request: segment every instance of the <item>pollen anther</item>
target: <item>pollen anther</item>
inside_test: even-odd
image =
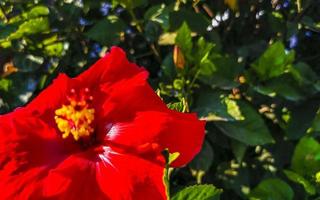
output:
[[[78,94],[76,94],[74,89],[71,89],[71,96],[67,97],[69,104],[65,105],[55,111],[55,121],[59,130],[63,133],[61,138],[67,138],[71,134],[77,142],[81,137],[87,137],[91,135],[94,131],[92,124],[94,120],[94,116],[95,110],[92,108],[90,108],[90,104],[94,97],[88,95],[89,89],[87,88],[83,91]]]

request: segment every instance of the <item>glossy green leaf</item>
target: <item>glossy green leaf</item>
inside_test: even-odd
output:
[[[231,100],[226,97],[226,93],[216,90],[211,90],[207,89],[205,90],[200,90],[195,101],[195,107],[194,111],[198,113],[200,117],[204,118],[208,121],[233,121],[237,119],[235,118],[241,118],[241,112],[237,106],[237,104]],[[232,106],[233,108],[235,110],[232,110]]]
[[[264,121],[254,108],[253,108],[247,103],[239,101],[237,103],[244,118],[244,120],[236,121],[223,122],[223,121],[219,122],[215,122],[216,124],[223,133],[232,138],[238,140],[243,143],[249,145],[260,145],[264,144],[273,143],[274,141]]]
[[[289,69],[295,79],[301,84],[315,84],[319,79],[318,75],[314,72],[310,66],[305,63],[301,62],[298,63],[293,65],[291,65],[293,66]]]
[[[118,43],[120,39],[120,32],[124,30],[125,26],[125,24],[118,18],[114,16],[107,18],[99,21],[90,29],[86,32],[86,36],[91,39],[101,43],[101,44],[108,45],[113,45]]]
[[[258,186],[253,189],[249,196],[251,200],[258,200],[256,199],[263,200],[293,200],[294,194],[294,192],[290,186],[285,182],[280,179],[276,178],[269,178],[271,179],[266,179],[259,183]]]
[[[28,12],[22,14],[22,16],[26,19],[36,18],[36,17],[48,15],[49,14],[49,10],[48,7],[44,6],[36,6],[34,7]]]
[[[168,6],[164,4],[159,4],[161,5],[157,5],[153,6],[146,11],[144,15],[144,19],[146,20],[150,20],[159,23],[162,27],[162,28],[167,30],[169,27],[169,14],[173,9],[173,7],[169,5],[170,6]]]
[[[11,80],[9,79],[0,78],[0,90],[2,90],[8,92],[9,89],[11,85]]]
[[[192,31],[199,32],[201,33],[205,32],[210,22],[201,14],[200,13],[196,13],[193,11],[191,11],[182,9],[178,11],[171,12],[169,17],[170,29],[171,31],[176,30],[184,23],[182,22],[186,22]]]
[[[286,99],[292,101],[300,101],[305,99],[306,95],[296,80],[294,80],[292,76],[288,74],[284,74],[278,77],[272,78],[268,80],[262,84],[257,84],[254,88],[256,91],[260,93],[271,97],[275,97],[278,96]]]
[[[289,67],[289,65],[293,62],[294,58],[295,55],[293,51],[286,52],[284,45],[280,42],[275,42],[275,43],[268,47],[268,48],[259,59],[254,62],[251,66],[252,68],[261,80],[266,80],[271,78],[276,77],[286,72],[286,71]]]
[[[218,189],[212,185],[194,185],[196,186],[191,186],[184,189],[180,191],[172,197],[172,200],[219,200],[220,198],[220,194],[222,193],[222,189]]]
[[[238,86],[239,85],[236,81],[236,77],[240,74],[243,69],[243,65],[237,62],[235,58],[228,56],[223,56],[215,54],[214,54],[207,58],[208,59],[203,59],[203,60],[200,64],[200,71],[199,80],[204,83],[213,87],[219,87],[223,89],[230,89]]]
[[[314,186],[306,179],[302,176],[292,171],[288,170],[284,170],[285,175],[289,178],[287,179],[289,179],[294,182],[302,185],[308,194],[313,195],[316,193],[316,190]]]
[[[303,176],[310,176],[308,177],[314,176],[319,170],[320,172],[320,145],[318,141],[311,137],[305,137],[300,140],[295,149],[293,154],[291,166],[294,171]]]
[[[55,44],[50,44],[46,46],[45,47],[45,53],[50,56],[61,56],[63,52],[64,48],[63,43],[53,43]]]
[[[306,134],[308,129],[312,126],[312,124],[320,105],[320,102],[317,100],[307,100],[297,105],[292,109],[290,117],[286,131],[287,136],[291,139],[298,139],[305,135]]]
[[[48,19],[44,17],[39,17],[41,18],[37,18],[26,21],[19,26],[16,32],[13,33],[9,35],[7,39],[9,40],[18,39],[25,35],[29,35],[39,33],[44,32],[49,30],[49,23]]]
[[[177,32],[177,35],[175,39],[175,43],[180,47],[182,51],[185,55],[190,56],[193,44],[192,43],[191,31],[186,23],[183,23],[182,25]]]
[[[247,145],[243,143],[238,141],[239,140],[233,140],[232,139],[231,144],[232,151],[238,163],[241,163],[248,147]]]

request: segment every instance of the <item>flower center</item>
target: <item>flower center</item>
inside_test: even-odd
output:
[[[90,107],[93,97],[89,95],[89,89],[85,88],[84,90],[80,90],[77,94],[74,89],[71,89],[70,95],[67,98],[69,103],[66,105],[61,105],[63,106],[55,111],[55,121],[59,130],[63,133],[61,138],[67,138],[71,134],[77,142],[81,137],[87,137],[91,135],[94,131],[92,125],[94,118],[94,114],[95,110]]]

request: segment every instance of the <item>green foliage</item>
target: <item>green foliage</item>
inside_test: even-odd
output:
[[[106,19],[99,20],[91,29],[90,28],[86,34],[88,38],[98,42],[104,45],[115,45],[119,43],[120,37],[120,32],[124,29],[125,25],[118,17],[114,16],[110,16]],[[108,32],[108,34],[104,33]]]
[[[306,179],[302,176],[292,171],[288,170],[284,170],[285,175],[292,181],[302,185],[304,187],[305,191],[311,195],[314,195],[316,192],[315,187]]]
[[[238,104],[244,119],[231,122],[216,122],[217,126],[222,132],[230,137],[240,141],[248,145],[260,145],[269,143],[274,142],[272,137],[268,129],[260,115],[249,105],[244,102],[239,101]]]
[[[320,144],[314,139],[310,137],[303,137],[296,146],[292,159],[292,169],[298,173],[302,175],[305,175],[311,177],[317,173],[320,169]]]
[[[214,157],[214,153],[212,148],[210,144],[206,141],[205,141],[200,152],[199,153],[190,164],[191,169],[199,171],[208,171],[210,168],[212,164]]]
[[[257,61],[255,61],[252,65],[253,70],[256,72],[260,80],[266,80],[271,78],[276,77],[286,72],[290,65],[294,60],[294,53],[295,52],[291,51],[287,53],[284,46],[281,42],[276,42],[270,46]]]
[[[190,57],[191,52],[192,48],[192,41],[191,32],[187,24],[185,23],[184,22],[177,32],[177,35],[175,39],[175,43],[180,47],[182,51],[185,55]]]
[[[130,60],[146,68],[150,73],[150,83],[170,109],[182,112],[196,112],[199,118],[207,121],[205,140],[201,151],[190,164],[182,168],[166,170],[170,194],[177,194],[171,199],[276,199],[315,199],[320,196],[320,102],[320,59],[319,55],[320,31],[320,5],[318,1],[307,1],[284,0],[273,1],[205,0],[200,1],[138,0],[81,1],[61,0],[49,1],[41,0],[21,1],[1,0],[0,5],[0,113],[7,113],[27,103],[38,94],[61,72],[73,77],[86,69],[105,53],[113,45],[118,45],[126,50]],[[178,154],[168,156],[174,158]]]
[[[194,185],[196,186],[191,186],[184,189],[173,196],[172,200],[219,200],[221,191],[222,190],[218,189],[211,185]]]
[[[279,179],[274,178],[272,179],[267,179],[262,181],[250,194],[250,199],[255,200],[282,200],[292,200],[294,195],[294,193],[292,189],[288,184],[283,181]]]

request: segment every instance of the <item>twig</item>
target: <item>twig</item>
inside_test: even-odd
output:
[[[299,14],[302,10],[301,1],[302,0],[296,0],[297,8]]]
[[[129,13],[131,16],[135,26],[136,26],[137,29],[139,33],[143,34],[143,29],[139,21],[135,15],[132,9],[131,10],[130,8]],[[155,46],[155,45],[156,44],[152,43],[151,42],[150,47],[152,51],[155,56],[156,59],[160,64],[162,60],[159,52]]]
[[[5,22],[8,22],[8,18],[5,12],[4,11],[4,10],[0,4],[0,10],[3,15]]]

